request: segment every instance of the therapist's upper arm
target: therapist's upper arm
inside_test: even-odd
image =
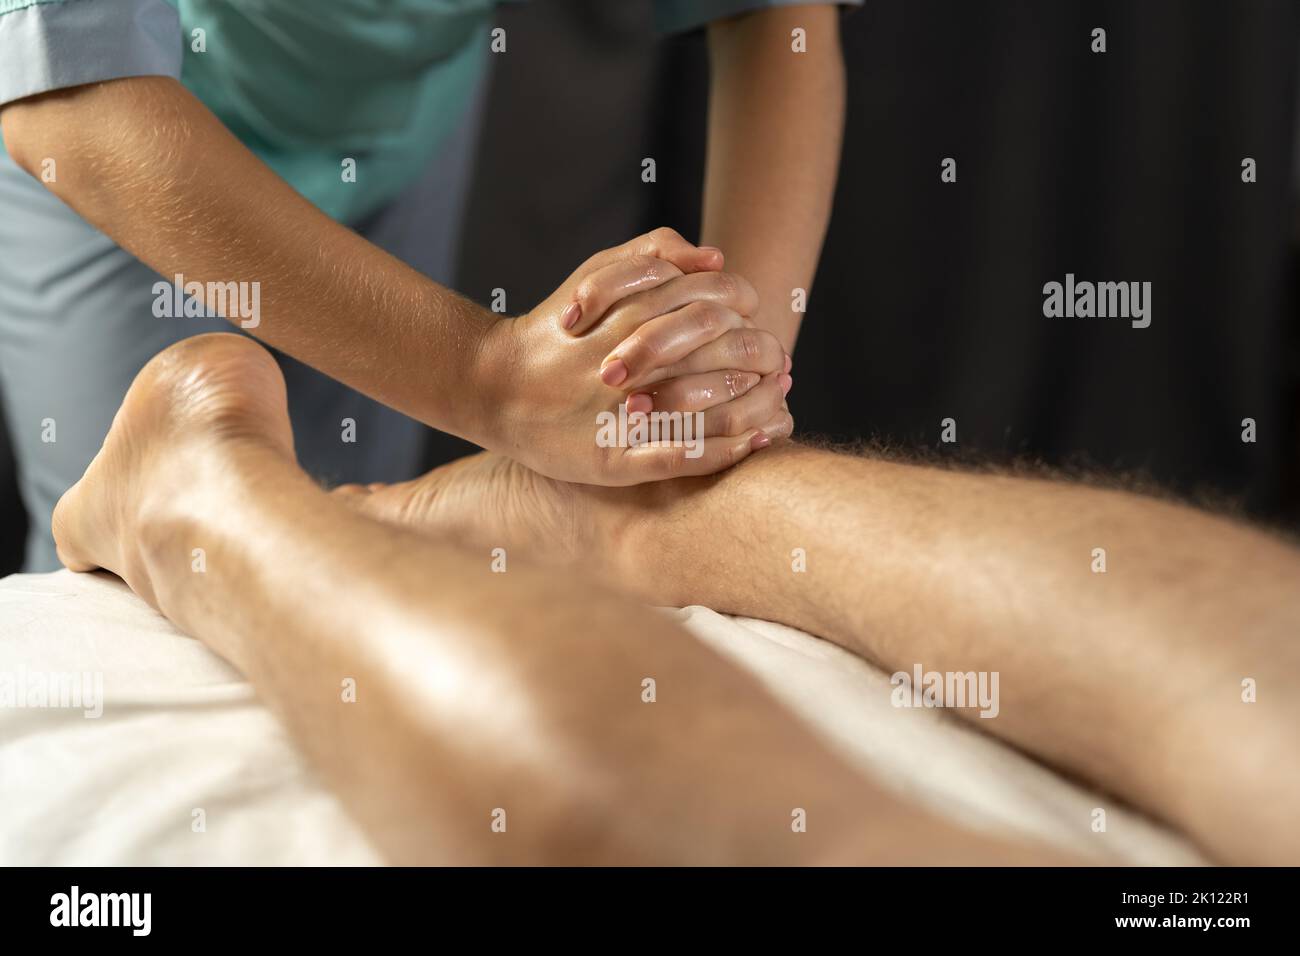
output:
[[[164,0],[10,0],[0,5],[0,126],[7,151],[18,164],[31,173],[40,160],[42,133],[55,134],[58,130],[45,128],[45,116],[58,115],[56,106],[66,110],[74,93],[55,95],[55,91],[69,91],[84,85],[130,77],[180,77],[183,43],[177,11]]]

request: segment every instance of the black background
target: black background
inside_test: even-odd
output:
[[[591,940],[599,950],[632,946],[634,952],[671,945],[697,948],[707,942],[729,951],[751,940],[801,951],[870,950],[880,947],[984,952],[1005,942],[1107,939],[1184,947],[1201,939],[1219,951],[1256,946],[1289,927],[1296,870],[1221,868],[1124,869],[1102,868],[984,870],[977,878],[963,868],[828,869],[662,869],[657,870],[489,869],[259,869],[50,868],[0,871],[1,914],[12,943],[149,946],[201,940],[206,945],[293,942],[296,952],[322,943],[329,951],[351,942],[368,952],[390,939],[437,938],[459,941],[466,933],[490,945],[514,935],[536,947]],[[50,927],[51,897],[77,884],[81,893],[151,892],[150,936],[134,938],[129,929]],[[1116,917],[1246,917],[1250,927],[1168,928],[1116,927]],[[1187,902],[1155,906],[1121,902],[1124,893],[1153,895],[1183,892]],[[1194,893],[1246,894],[1246,903],[1191,904]]]

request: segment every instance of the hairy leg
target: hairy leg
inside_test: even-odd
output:
[[[106,568],[123,576],[135,591],[243,670],[331,780],[383,853],[398,862],[519,863],[1052,862],[1051,853],[970,834],[917,811],[849,769],[747,677],[658,615],[578,581],[510,560],[508,573],[492,573],[487,556],[375,521],[316,488],[294,463],[279,371],[267,352],[246,339],[223,335],[192,338],[162,353],[136,379],[100,455],[55,511],[55,532],[61,555],[72,569]],[[655,703],[641,699],[646,677],[657,681]],[[796,808],[807,814],[807,832],[791,829]]]
[[[558,484],[493,456],[477,456],[401,486],[339,490],[355,508],[412,527],[436,528],[477,548],[504,547],[541,561],[586,563],[582,576],[598,576],[645,600],[661,604],[691,604],[780,621],[827,637],[892,671],[999,672],[1000,712],[975,724],[1103,787],[1190,833],[1212,855],[1227,862],[1300,862],[1300,739],[1300,551],[1257,530],[1161,501],[1059,482],[947,471],[787,446],[712,478],[610,490]],[[1257,687],[1257,702],[1242,699],[1247,678]],[[1099,547],[1106,551],[1106,571],[1096,571]],[[793,571],[801,548],[807,570]]]

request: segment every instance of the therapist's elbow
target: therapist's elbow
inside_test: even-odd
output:
[[[80,88],[50,91],[7,103],[0,107],[0,130],[6,152],[20,168],[52,188],[58,181],[58,167],[72,151],[79,151],[78,131],[85,127],[77,121],[84,110]]]
[[[93,184],[100,174],[108,174],[119,162],[146,157],[159,165],[188,131],[183,112],[185,94],[179,83],[170,77],[128,77],[55,90],[20,99],[0,106],[0,130],[6,150],[16,164],[59,194],[71,183]]]
[[[30,175],[39,176],[41,164],[39,154],[41,150],[35,141],[38,137],[38,109],[32,108],[40,96],[4,104],[0,109],[0,135],[3,139],[4,149],[13,162]]]

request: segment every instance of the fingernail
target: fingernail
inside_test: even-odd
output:
[[[779,376],[778,381],[783,392],[783,396],[788,394],[793,384],[791,375],[783,373]]]
[[[704,245],[698,247],[701,252],[708,252],[717,253],[720,255],[722,254],[720,249],[716,247]]]
[[[787,374],[791,372],[792,368],[792,357],[786,352],[784,367],[783,371]]]
[[[751,450],[758,450],[766,447],[771,444],[771,440],[763,431],[759,431],[750,439]]]
[[[652,397],[644,393],[637,393],[632,395],[627,399],[626,406],[628,413],[648,413],[653,410],[654,404]]]
[[[565,308],[560,317],[563,329],[571,329],[576,325],[581,317],[582,311],[579,303],[573,302]]]
[[[603,383],[611,387],[616,387],[627,378],[628,372],[625,363],[620,359],[615,359],[604,366],[600,372],[600,377]]]

